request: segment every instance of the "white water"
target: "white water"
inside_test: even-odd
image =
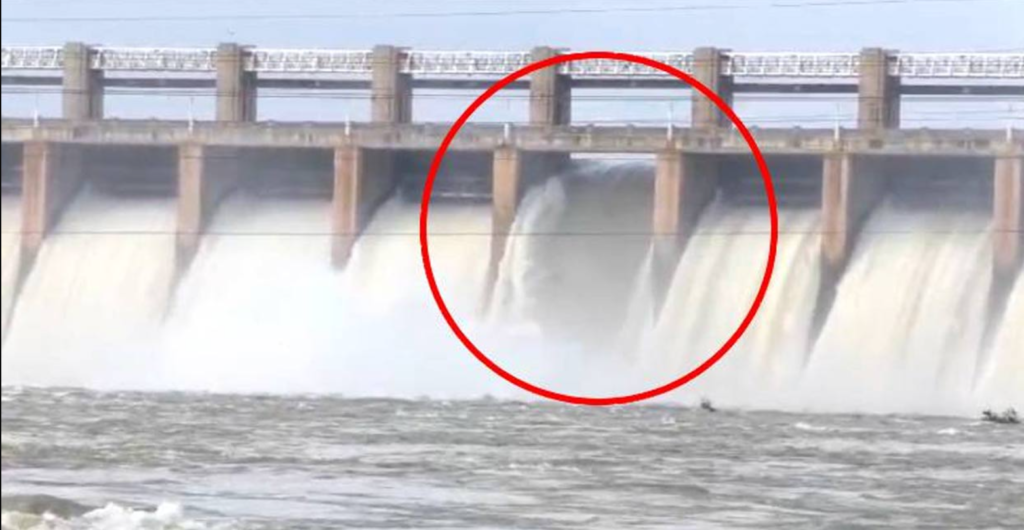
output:
[[[3,379],[4,383],[88,386],[122,386],[135,384],[152,354],[152,338],[157,331],[171,287],[174,259],[175,201],[171,198],[114,197],[85,188],[68,207],[55,229],[46,239],[20,295],[3,348]]]
[[[667,383],[696,368],[720,349],[740,324],[754,300],[765,270],[770,240],[770,216],[764,207],[737,207],[715,202],[706,210],[677,268],[662,311],[645,344],[644,360],[649,369],[660,375],[660,383]],[[779,222],[780,233],[772,281],[758,315],[740,341],[716,366],[678,394],[691,401],[699,396],[711,397],[718,403],[731,406],[779,406],[799,377],[805,358],[820,278],[820,253],[817,211],[781,210]]]
[[[1024,279],[1019,279],[1009,298],[1002,323],[997,333],[988,363],[983,366],[980,382],[981,398],[982,402],[997,407],[1005,403],[1024,404]]]
[[[79,517],[74,517],[66,519],[49,513],[35,514],[12,511],[2,511],[2,528],[13,530],[185,530],[230,529],[231,525],[211,525],[186,517],[185,512],[179,503],[164,502],[149,511],[142,509],[127,507],[112,503],[83,514]]]
[[[219,235],[207,236],[181,288],[165,332],[160,365],[153,373],[152,386],[229,391],[338,392],[350,395],[416,397],[423,395],[442,397],[478,396],[486,392],[491,380],[480,373],[484,368],[470,358],[447,330],[432,303],[420,266],[417,232],[418,208],[396,198],[382,207],[358,242],[344,273],[330,267],[329,202],[312,200],[258,199],[236,194],[222,205],[211,230]],[[431,239],[438,280],[454,312],[479,307],[489,245],[489,209],[479,206],[435,207],[430,224],[439,233]],[[450,236],[439,232],[479,234]],[[292,235],[278,235],[286,226]]]
[[[348,395],[447,398],[528,396],[490,373],[453,336],[434,305],[422,273],[417,231],[418,206],[395,198],[382,207],[356,245],[349,266],[341,273],[330,267],[329,204],[326,199],[262,198],[239,192],[221,204],[193,264],[169,301],[173,259],[173,201],[82,194],[72,205],[55,234],[48,238],[17,306],[3,354],[4,383],[233,391],[334,392]],[[634,392],[675,379],[700,364],[724,343],[750,306],[763,272],[768,244],[768,214],[763,208],[713,204],[706,212],[677,269],[659,319],[651,322],[647,254],[650,192],[649,166],[618,166],[612,170],[588,169],[533,188],[522,204],[487,307],[490,213],[488,204],[435,204],[431,210],[431,253],[441,292],[457,321],[475,344],[510,372],[530,382],[565,393],[604,395]],[[884,204],[869,220],[817,345],[808,344],[820,277],[818,213],[782,209],[777,263],[770,290],[752,327],[720,364],[672,398],[692,401],[704,395],[723,405],[796,409],[975,413],[977,406],[1022,406],[1021,326],[1024,295],[1019,281],[990,355],[979,354],[990,278],[991,253],[985,213],[911,211]],[[10,252],[4,238],[5,283]],[[7,215],[17,207],[5,201],[5,231]]]
[[[0,204],[0,224],[2,224],[2,235],[0,247],[0,297],[0,323],[4,326],[2,335],[6,338],[6,324],[9,318],[18,275],[20,254],[21,204],[20,196],[8,195],[3,195]]]
[[[338,392],[363,396],[440,397],[527,396],[486,371],[452,335],[433,303],[422,272],[417,230],[419,207],[396,197],[383,206],[357,243],[350,262],[342,273],[329,266],[328,203],[315,201],[271,200],[235,195],[223,204],[179,292],[165,330],[160,365],[152,371],[148,386],[228,391]],[[559,262],[556,247],[565,239],[513,237],[497,284],[515,285],[518,293],[505,308],[497,301],[486,311],[491,212],[488,204],[460,205],[437,203],[430,213],[430,254],[440,290],[450,311],[473,342],[507,369],[525,379],[563,391],[584,391],[603,384],[603,375],[570,333],[546,335],[542,321],[530,315],[534,298],[543,298],[552,278],[565,277],[579,262]],[[541,230],[540,219],[546,218],[560,231],[571,218],[561,183],[536,188],[524,201],[522,218],[538,220],[516,225],[533,233]],[[606,280],[615,270],[598,267]],[[632,243],[639,257],[646,244]],[[578,321],[582,318],[567,314],[563,321]],[[560,310],[570,312],[572,303],[563,303]],[[517,255],[540,261],[519,262]],[[536,273],[550,264],[549,275]],[[594,208],[583,199],[582,208]]]
[[[992,252],[988,213],[957,210],[912,210],[886,204],[879,208],[866,224],[851,263],[839,285],[836,300],[813,353],[804,381],[808,394],[816,396],[815,407],[833,410],[971,412],[975,397],[974,384],[983,336],[991,276]]]

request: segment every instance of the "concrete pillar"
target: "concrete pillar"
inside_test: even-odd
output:
[[[64,208],[80,187],[83,173],[83,159],[81,147],[73,145],[63,145],[46,142],[29,142],[24,145],[22,197],[22,234],[21,251],[22,261],[32,262],[45,237],[57,223]]]
[[[63,118],[72,121],[85,121],[103,118],[103,72],[91,69],[91,49],[83,43],[72,42],[65,44],[63,52],[64,57],[62,99]]]
[[[857,237],[863,224],[885,193],[887,183],[881,160],[837,152],[826,155],[823,162],[822,205],[822,231],[821,250],[823,258],[820,285],[813,326],[815,337],[820,330],[834,302],[837,286],[853,252]]]
[[[733,100],[733,83],[731,77],[724,76],[724,65],[726,59],[722,50],[711,47],[704,47],[694,50],[693,55],[694,68],[692,73],[693,77],[718,94],[731,107]],[[709,98],[694,89],[691,104],[691,123],[693,128],[702,129],[729,126],[729,120]]]
[[[826,266],[839,270],[844,268],[853,249],[857,235],[863,223],[884,194],[886,183],[881,166],[883,161],[842,153],[833,153],[825,156],[823,168],[822,203],[822,221],[823,227],[822,250]]]
[[[507,239],[515,219],[518,206],[524,193],[525,183],[523,156],[520,150],[514,148],[504,147],[496,150],[494,154],[493,166],[492,203],[492,263],[499,263],[503,255]]]
[[[889,75],[888,67],[891,52],[880,48],[868,48],[861,51],[859,68],[858,127],[865,130],[877,130],[898,128],[900,120],[900,77]]]
[[[685,154],[679,151],[669,150],[659,152],[656,159],[653,216],[652,220],[653,248],[653,284],[655,288],[655,298],[660,304],[667,292],[673,274],[690,236],[697,226],[701,213],[714,198],[718,187],[718,165],[716,160],[708,156]]]
[[[571,124],[571,78],[558,72],[558,66],[553,66],[536,71],[531,75],[530,84],[530,125],[550,126]],[[558,55],[558,51],[552,47],[543,46],[532,49],[531,60],[535,62]]]
[[[993,208],[994,251],[994,271],[996,279],[1007,279],[1007,286],[1015,278],[1024,259],[1024,159],[1018,156],[996,158],[995,164]]]
[[[362,231],[369,223],[376,208],[390,196],[396,184],[395,157],[393,153],[387,151],[366,149],[350,145],[335,148],[334,165],[334,185],[332,215],[332,263],[337,267],[342,267],[348,262],[356,240]]]
[[[191,262],[198,250],[203,232],[205,231],[219,202],[237,185],[240,174],[239,153],[234,149],[204,146],[199,144],[186,144],[178,147],[178,178],[176,252],[177,271],[182,272]]]
[[[411,75],[400,72],[404,51],[400,48],[388,45],[379,45],[374,47],[372,54],[371,107],[371,120],[375,123],[385,123],[390,124],[412,122],[412,94]]]
[[[217,47],[216,64],[216,120],[222,122],[242,122],[255,121],[257,112],[256,101],[256,77],[254,73],[245,71],[244,63],[246,51],[244,47],[234,43],[222,43]]]

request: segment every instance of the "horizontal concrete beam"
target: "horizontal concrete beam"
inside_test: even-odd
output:
[[[413,150],[435,150],[447,133],[449,124],[325,124],[261,122],[255,123],[197,123],[145,120],[109,120],[87,123],[77,123],[61,120],[45,120],[36,125],[32,120],[4,119],[2,123],[2,141],[18,143],[37,141],[83,144],[146,145],[167,145],[196,144],[238,147],[284,147],[332,149],[346,144],[371,149]],[[671,135],[662,127],[521,126],[506,128],[500,125],[471,124],[463,127],[450,146],[451,150],[490,151],[504,147],[540,152],[595,153],[656,153],[666,149],[697,154],[749,154],[747,143],[737,131],[727,130],[674,129]],[[751,129],[762,153],[771,154],[825,154],[837,151],[868,155],[961,156],[1019,156],[1024,154],[1024,131],[907,129],[866,131],[849,129],[838,135],[832,129]]]
[[[858,94],[858,85],[850,82],[734,82],[733,89],[734,94]],[[900,96],[1024,96],[1024,86],[1003,84],[950,83],[946,84],[917,84],[900,86]],[[371,90],[371,80],[361,78],[293,78],[265,77],[255,79],[254,86],[258,89],[304,90],[310,91]],[[119,77],[101,79],[102,88],[169,89],[214,89],[217,81],[207,77]],[[568,83],[572,89],[667,89],[688,90],[674,77],[636,79],[623,78],[591,79],[569,78]],[[460,90],[483,91],[493,85],[500,77],[455,78],[413,78],[409,83],[413,90]],[[7,86],[36,87],[58,87],[62,85],[62,76],[12,73],[0,76],[0,84]],[[529,80],[520,80],[507,85],[503,90],[530,90]]]

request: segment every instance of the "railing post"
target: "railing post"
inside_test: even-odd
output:
[[[861,129],[872,130],[894,129],[900,127],[900,78],[889,74],[889,66],[893,52],[878,48],[866,48],[860,52],[858,110],[858,124]]]
[[[216,64],[216,119],[220,122],[244,122],[255,121],[257,114],[257,104],[256,77],[254,73],[245,71],[245,48],[235,43],[222,43],[217,47]]]
[[[70,42],[65,44],[63,52],[64,60],[63,72],[62,105],[64,119],[72,121],[85,121],[103,118],[103,72],[91,69],[91,61],[92,51],[89,46],[78,42]]]

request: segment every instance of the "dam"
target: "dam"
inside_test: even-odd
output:
[[[502,76],[560,50],[542,46],[528,52],[422,52],[385,45],[369,50],[266,50],[230,44],[208,49],[102,48],[73,43],[53,48],[3,48],[3,84],[25,87],[61,86],[61,117],[3,118],[3,302],[5,383],[193,388],[374,393],[383,383],[382,366],[414,395],[501,394],[494,386],[450,374],[481,370],[450,336],[426,296],[416,240],[418,202],[428,165],[449,125],[414,121],[414,90],[481,90]],[[1024,54],[903,54],[875,48],[844,54],[764,54],[702,49],[650,55],[689,72],[728,101],[741,94],[848,94],[857,104],[857,128],[752,128],[770,169],[780,210],[779,257],[765,307],[734,353],[686,391],[714,396],[717,402],[762,406],[844,408],[855,395],[858,410],[964,410],[981,404],[1024,406],[1021,263],[1024,257],[1024,131],[1011,127],[989,130],[900,128],[902,95],[1024,99]],[[451,144],[432,197],[430,236],[441,286],[454,309],[515,374],[573,392],[614,392],[677,377],[716,349],[739,321],[764,267],[769,223],[765,190],[744,139],[708,101],[693,99],[688,125],[575,125],[571,110],[574,89],[660,89],[677,81],[635,65],[586,60],[538,72],[509,88],[529,92],[526,123],[468,123]],[[259,91],[284,88],[370,91],[370,122],[288,123],[258,120]],[[212,89],[215,121],[105,119],[104,88],[153,89],[165,87]],[[871,381],[850,376],[871,366]],[[611,382],[607,373],[636,374]]]

